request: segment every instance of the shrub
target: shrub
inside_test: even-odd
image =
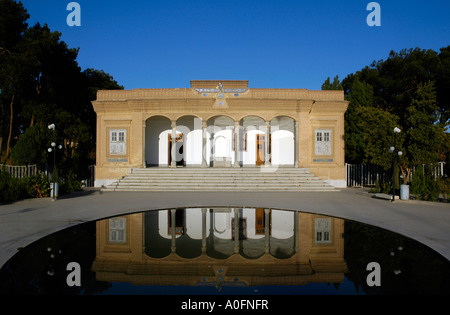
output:
[[[382,193],[387,194],[391,193],[392,189],[392,186],[390,182],[383,182],[379,183],[381,182],[377,180],[376,179],[375,186],[371,188],[369,192],[372,193]]]
[[[41,174],[41,175],[32,176],[24,178],[23,180],[28,193],[29,197],[34,198],[40,198],[49,197],[50,191],[50,184],[48,180],[45,176]]]
[[[9,173],[3,170],[0,174],[0,202],[10,202],[15,201],[19,199],[27,198],[28,195],[27,190],[23,182],[19,179],[11,177]]]
[[[69,174],[63,179],[61,184],[60,185],[60,195],[66,194],[70,193],[74,191],[78,191],[82,190],[82,186],[81,181],[77,180],[76,177],[72,171],[69,171]]]
[[[411,193],[415,195],[419,199],[431,201],[436,201],[439,197],[440,192],[440,188],[437,180],[433,179],[426,169],[424,173],[424,168],[419,166],[416,170],[413,176],[411,183]]]
[[[39,175],[27,177],[20,179],[12,177],[4,168],[0,173],[0,202],[13,202],[21,199],[32,198],[43,198],[49,196],[50,187],[49,182],[44,175]]]
[[[440,178],[437,182],[439,189],[439,190],[442,195],[444,201],[449,201],[450,189],[450,178],[446,178],[444,179]]]

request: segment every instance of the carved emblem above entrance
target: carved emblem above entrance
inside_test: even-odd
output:
[[[224,91],[223,84],[221,83],[220,82],[216,89],[217,91],[217,93],[215,93],[215,102],[213,106],[213,107],[224,108],[228,108],[228,104],[226,100],[228,96],[226,95]]]
[[[227,98],[231,97],[235,98],[248,91],[248,81],[214,80],[205,80],[201,81],[191,81],[191,87],[197,92],[201,94],[205,97],[213,97],[215,100],[213,108],[228,108]]]

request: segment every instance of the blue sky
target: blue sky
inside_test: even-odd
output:
[[[149,1],[137,0],[120,1],[106,0],[78,0],[81,7],[81,27],[71,27],[66,24],[68,0],[21,0],[30,15],[29,25],[48,23],[51,30],[62,32],[62,39],[72,48],[80,48],[78,63],[82,69],[91,68],[100,69],[110,74],[127,89],[142,88],[189,88],[189,81],[202,79],[249,80],[249,86],[256,88],[303,88],[319,90],[325,79],[337,75],[342,79],[376,60],[386,59],[391,50],[398,51],[405,48],[439,49],[450,45],[450,0],[409,1],[399,0],[377,1],[381,7],[381,26],[369,27],[365,20],[370,13],[366,8],[370,0],[337,1],[263,0],[182,1],[174,0]]]

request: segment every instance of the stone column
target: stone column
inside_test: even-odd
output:
[[[201,209],[202,213],[202,247],[201,249],[202,253],[206,253],[206,247],[207,249],[206,240],[206,215],[207,209],[205,208],[203,208]]]
[[[171,217],[171,238],[172,236],[171,245],[171,251],[172,253],[176,252],[176,209],[170,209]]]
[[[265,153],[264,151],[265,157],[265,166],[269,166],[271,161],[270,160],[269,152],[270,138],[270,121],[266,121],[266,127],[265,144]]]
[[[147,167],[146,162],[146,121],[144,121],[143,124],[142,136],[143,140],[142,146],[143,154],[142,152],[143,157],[142,158],[143,164],[143,168],[145,168]]]
[[[208,122],[204,121],[202,123],[202,163],[201,167],[204,168],[208,167],[206,158],[207,156],[206,152],[207,148],[207,123]]]
[[[234,167],[240,167],[240,125],[239,121],[235,121],[234,136],[235,141],[234,144],[235,152],[235,156]]]
[[[237,254],[238,254],[240,249],[239,248],[239,210],[238,208],[234,208],[234,239],[235,242],[234,247],[234,253]]]
[[[297,157],[299,167],[310,167],[311,158],[311,154],[313,149],[311,142],[313,136],[311,132],[311,128],[310,113],[312,110],[314,104],[314,100],[298,100],[298,110],[297,115],[298,129],[298,137],[296,141],[298,145],[298,159]]]
[[[265,216],[264,220],[265,224],[265,252],[266,254],[270,253],[270,209],[264,209]]]
[[[213,131],[210,136],[210,158],[209,162],[210,166],[214,167],[214,160],[215,150],[214,145],[215,147],[214,139],[215,135],[214,131]],[[212,161],[212,165],[211,163]]]
[[[294,213],[294,249],[296,254],[297,254],[299,249],[298,240],[298,213],[296,210]]]
[[[298,121],[295,121],[295,126],[294,143],[294,167],[297,168],[298,168],[298,147],[299,149],[298,142]]]
[[[172,121],[172,126],[171,124],[172,130],[172,140],[171,157],[171,167],[176,167],[176,129],[176,121]]]

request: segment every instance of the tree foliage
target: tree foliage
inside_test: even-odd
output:
[[[124,89],[110,75],[101,70],[89,69],[82,71],[77,61],[78,49],[69,47],[61,39],[61,33],[52,30],[45,24],[38,23],[30,27],[27,22],[29,15],[21,3],[10,0],[0,0],[0,109],[1,113],[0,128],[0,150],[3,162],[8,161],[13,164],[40,164],[52,160],[47,151],[54,135],[46,127],[53,122],[56,126],[56,143],[64,146],[58,164],[59,168],[81,176],[87,171],[87,164],[94,164],[95,154],[96,115],[90,102],[96,98],[96,92],[100,89]]]
[[[342,90],[343,88],[342,84],[340,82],[339,77],[338,75],[334,77],[333,81],[332,83],[329,76],[322,85],[322,90]]]
[[[399,52],[390,52],[389,57],[385,60],[376,61],[357,72],[350,74],[341,82],[346,98],[350,102],[345,118],[346,162],[351,163],[369,163],[382,166],[386,169],[391,168],[393,158],[388,149],[394,145],[394,126],[402,130],[396,140],[396,154],[400,149],[403,153],[400,159],[400,167],[405,179],[409,178],[408,174],[415,165],[434,163],[448,159],[450,147],[449,134],[445,131],[449,127],[450,117],[448,109],[450,101],[450,46],[441,49],[439,53],[432,50],[416,49],[406,49]],[[338,81],[331,84],[328,77],[322,88],[338,85]]]

